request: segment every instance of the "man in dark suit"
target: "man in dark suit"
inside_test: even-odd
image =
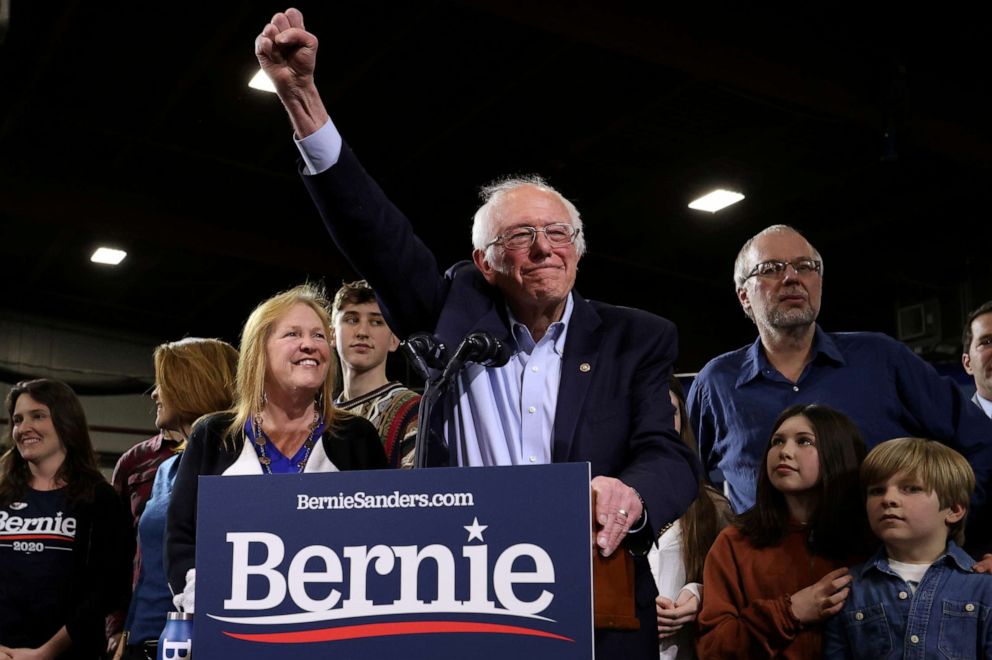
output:
[[[509,180],[488,189],[473,226],[473,263],[461,262],[442,275],[432,252],[416,237],[409,222],[364,171],[329,119],[313,80],[318,40],[304,29],[298,10],[276,14],[256,41],[256,54],[288,111],[303,158],[304,181],[339,249],[376,291],[391,327],[402,337],[426,329],[452,347],[470,332],[484,330],[514,347],[514,357],[502,368],[471,365],[459,373],[452,393],[438,404],[444,417],[438,429],[451,465],[496,465],[590,461],[596,497],[597,544],[604,555],[612,554],[629,533],[627,547],[645,553],[660,528],[677,518],[697,494],[699,465],[675,433],[667,382],[677,350],[676,329],[670,322],[645,312],[585,301],[573,289],[577,266],[584,250],[581,220],[575,207],[539,178]],[[641,627],[637,633],[597,633],[597,650],[605,657],[653,657],[658,653],[654,606],[656,590],[644,559],[636,560],[635,592]]]
[[[992,418],[992,301],[988,301],[971,312],[965,320],[962,339],[963,347],[962,363],[966,372],[974,377],[976,392],[971,400],[988,416]]]

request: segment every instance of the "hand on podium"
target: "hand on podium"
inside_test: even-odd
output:
[[[630,529],[639,524],[643,513],[643,505],[637,492],[618,479],[600,476],[594,478],[591,483],[593,493],[594,519],[599,528],[596,540],[601,556],[608,557],[617,549]]]
[[[614,552],[620,545],[630,528],[630,522],[637,522],[643,513],[643,506],[637,493],[618,479],[606,477],[595,477],[591,483],[592,508],[594,515],[591,547],[593,567],[594,627],[604,629],[637,630],[640,624],[635,614],[634,593],[634,567],[630,552]]]

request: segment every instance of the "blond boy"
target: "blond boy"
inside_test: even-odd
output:
[[[843,610],[826,624],[824,654],[826,658],[985,658],[992,657],[992,623],[989,616],[992,605],[992,576],[974,572],[974,560],[961,549],[968,504],[976,483],[974,473],[967,461],[956,451],[937,442],[915,438],[900,438],[877,445],[867,456],[861,468],[861,481],[866,493],[866,508],[872,532],[884,545],[869,561],[852,569],[853,583]]]

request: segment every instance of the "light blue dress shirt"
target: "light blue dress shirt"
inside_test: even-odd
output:
[[[547,464],[551,462],[551,445],[567,326],[572,313],[573,301],[570,293],[561,320],[551,324],[543,337],[535,343],[526,325],[518,323],[508,311],[512,333],[518,350],[505,366],[497,368],[488,368],[473,364],[466,367],[455,381],[456,396],[449,397],[450,407],[445,416],[445,439],[458,466],[481,466]]]

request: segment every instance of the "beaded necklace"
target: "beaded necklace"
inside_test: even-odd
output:
[[[261,414],[252,417],[252,424],[253,446],[265,473],[273,474],[271,467],[271,458],[267,455],[266,446],[271,440],[262,429]],[[316,431],[320,425],[320,415],[315,408],[314,417],[309,430],[308,436],[304,444],[305,450],[303,457],[297,464],[298,472],[302,474],[309,459],[317,438]]]

